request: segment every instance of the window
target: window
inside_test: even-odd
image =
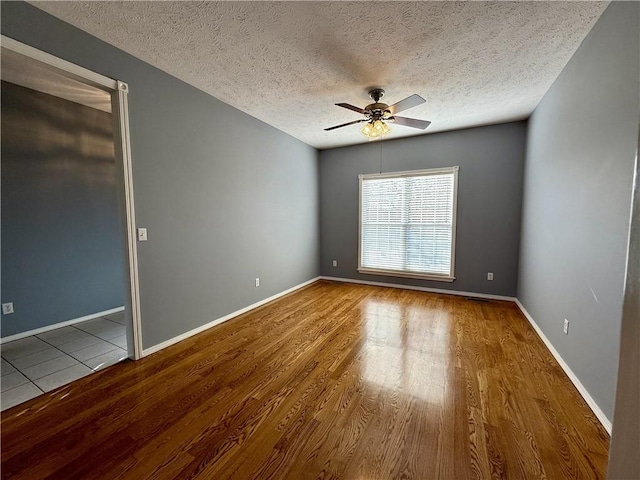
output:
[[[360,247],[358,272],[365,273],[430,279],[450,282],[454,280],[457,182],[458,167],[386,174],[360,175]]]

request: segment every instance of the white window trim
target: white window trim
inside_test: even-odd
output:
[[[358,272],[364,274],[368,274],[409,278],[447,282],[453,282],[455,279],[455,257],[457,218],[458,176],[459,166],[438,168],[410,171],[406,171],[375,174],[359,174],[359,216],[358,239]],[[452,214],[453,218],[452,233],[451,264],[450,275],[424,274],[416,272],[406,272],[391,270],[368,268],[362,266],[362,186],[363,180],[370,179],[381,179],[446,174],[453,174],[453,203]]]

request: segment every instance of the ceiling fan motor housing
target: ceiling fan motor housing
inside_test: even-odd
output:
[[[390,114],[388,109],[388,105],[383,103],[372,103],[374,104],[367,105],[364,109],[366,113],[370,116],[375,119],[383,118],[387,118]]]
[[[366,106],[364,109],[372,121],[389,117],[390,112],[388,112],[389,106],[384,103],[380,103],[379,100],[384,96],[385,92],[383,89],[373,89],[369,91],[369,96],[376,102]]]

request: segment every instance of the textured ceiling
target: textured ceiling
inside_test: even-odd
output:
[[[380,86],[387,90],[384,102],[391,104],[415,92],[426,99],[426,103],[401,115],[433,121],[426,133],[522,119],[528,117],[599,17],[609,2],[453,2],[81,2],[32,2],[34,5],[177,77],[235,107],[315,147],[326,148],[364,142],[357,125],[324,133],[323,128],[358,119],[360,115],[332,104],[343,101],[362,107],[369,103],[367,87]],[[388,139],[425,132],[396,125]]]

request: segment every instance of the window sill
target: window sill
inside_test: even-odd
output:
[[[364,274],[368,274],[399,277],[445,282],[452,282],[456,279],[454,276],[427,274],[423,274],[411,272],[406,272],[391,270],[364,268],[358,268],[358,272]]]

